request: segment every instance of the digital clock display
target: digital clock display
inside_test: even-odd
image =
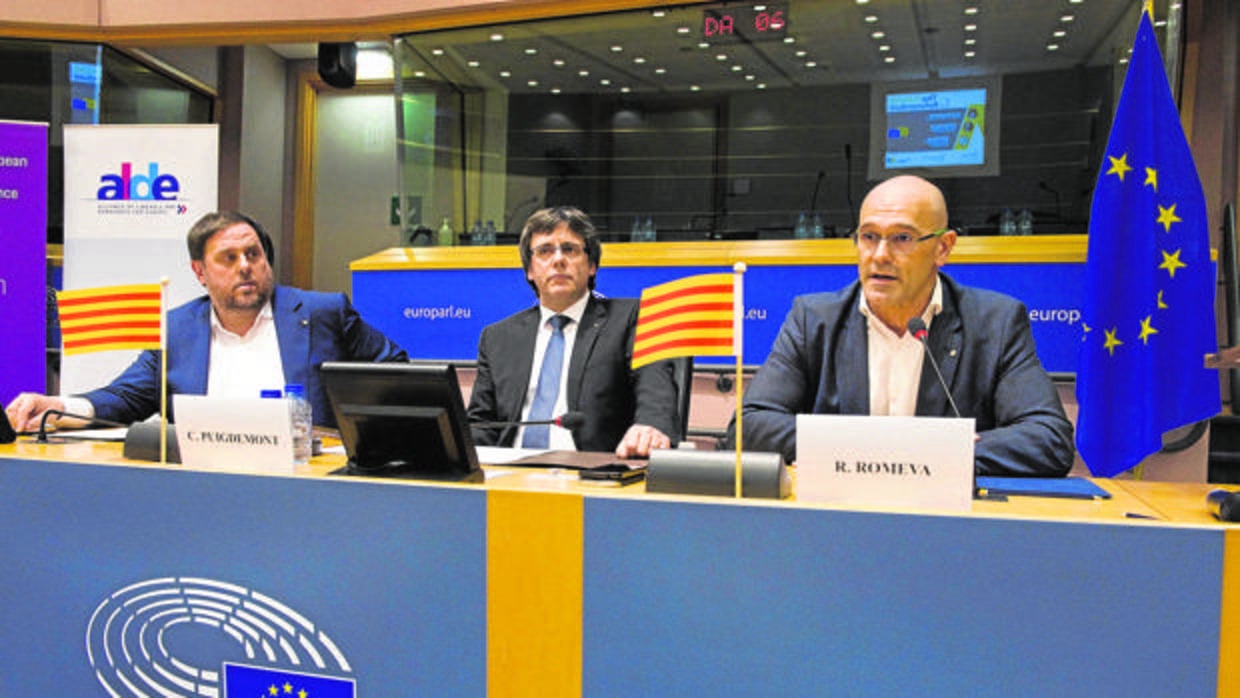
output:
[[[775,4],[748,4],[731,7],[719,7],[703,10],[702,37],[710,43],[751,42],[770,40],[782,40],[787,32],[789,21],[788,12],[786,6]]]

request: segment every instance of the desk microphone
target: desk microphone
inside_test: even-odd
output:
[[[53,409],[48,409],[42,416],[40,422],[40,427],[36,436],[36,442],[45,443],[48,441],[46,427],[49,416],[53,416],[64,417],[86,421],[90,424],[97,424],[109,427],[118,428],[128,428],[130,425],[117,422],[79,415]]]
[[[569,411],[553,419],[547,420],[513,421],[491,421],[471,422],[469,426],[479,428],[497,428],[520,427],[540,425],[552,425],[571,430],[584,426],[587,420],[583,413],[575,411]]]
[[[1208,510],[1218,519],[1225,522],[1240,522],[1240,493],[1221,489],[1217,489],[1210,492],[1207,496],[1206,502]]]
[[[961,414],[943,377],[936,361],[927,342],[928,332],[926,324],[921,317],[913,317],[907,322],[907,327],[910,333],[923,344],[925,355],[929,360],[939,383],[946,395],[953,412],[956,418],[961,418]]]

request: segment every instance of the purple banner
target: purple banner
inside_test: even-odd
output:
[[[44,124],[0,121],[0,245],[6,252],[0,256],[0,326],[5,334],[0,349],[0,401],[6,405],[20,391],[46,392],[47,267],[46,254],[48,126]]]

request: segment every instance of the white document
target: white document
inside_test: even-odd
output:
[[[797,414],[797,478],[796,497],[798,501],[894,508],[967,510],[971,507],[974,477],[974,420],[949,418]]]
[[[173,396],[177,439],[183,465],[190,468],[255,473],[288,474],[294,472],[291,422],[288,402],[280,399],[246,398],[216,398],[179,394]]]

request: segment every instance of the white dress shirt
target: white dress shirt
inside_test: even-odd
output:
[[[864,293],[860,293],[859,311],[867,317],[868,339],[868,366],[870,415],[913,416],[916,409],[924,351],[923,344],[906,330],[901,336],[887,326],[869,309]],[[933,319],[942,309],[942,287],[937,277],[930,301],[922,315],[928,330]]]
[[[540,305],[540,323],[537,335],[529,381],[521,414],[521,421],[527,420],[536,390],[544,356],[553,331],[549,319],[556,315],[563,315],[572,319],[563,329],[565,343],[563,361],[560,376],[560,385],[552,414],[553,418],[564,414],[567,410],[567,389],[569,369],[577,331],[584,313],[590,294],[586,293],[576,302],[563,311],[558,313]],[[577,450],[571,431],[551,424],[549,428],[549,438],[548,447],[553,450]],[[519,429],[514,444],[521,445],[524,434],[524,427]]]

